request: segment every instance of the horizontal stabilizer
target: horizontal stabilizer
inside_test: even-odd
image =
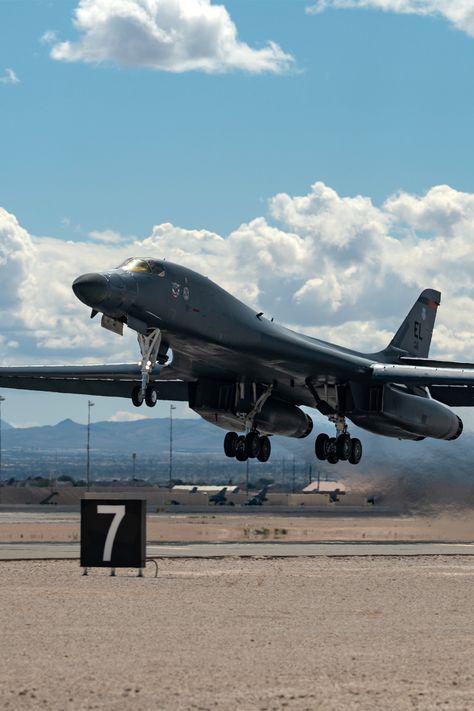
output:
[[[452,407],[474,407],[474,386],[457,386],[436,385],[428,388],[433,399]]]

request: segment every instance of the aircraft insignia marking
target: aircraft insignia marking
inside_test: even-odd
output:
[[[172,290],[172,295],[174,298],[178,298],[180,294],[181,286],[179,283],[173,282],[172,281],[171,288],[172,286],[171,292]]]

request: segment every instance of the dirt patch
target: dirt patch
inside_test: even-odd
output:
[[[453,513],[430,516],[373,517],[360,515],[355,517],[336,516],[293,516],[267,515],[263,512],[251,515],[187,514],[174,515],[168,514],[155,514],[147,516],[147,538],[149,542],[191,542],[232,541],[239,542],[264,540],[309,541],[409,541],[415,540],[452,542],[457,541],[471,542],[474,538],[474,512],[470,510],[458,515]],[[0,513],[0,542],[20,542],[39,541],[72,542],[79,540],[79,515],[58,516],[57,523],[53,514],[43,515],[39,512],[34,520],[3,520]]]

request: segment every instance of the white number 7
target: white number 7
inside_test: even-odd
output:
[[[112,549],[118,528],[125,515],[126,505],[107,505],[97,505],[97,514],[113,514],[113,518],[110,525],[105,542],[103,556],[103,562],[110,562],[111,560]]]

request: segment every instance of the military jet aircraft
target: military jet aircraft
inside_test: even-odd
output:
[[[474,364],[444,362],[427,358],[441,293],[432,289],[424,289],[388,346],[378,353],[368,354],[335,345],[287,329],[248,307],[207,278],[183,266],[158,259],[130,258],[113,270],[79,276],[72,285],[75,295],[92,310],[91,318],[101,312],[101,325],[116,334],[122,334],[124,325],[137,332],[141,358],[138,364],[6,367],[0,368],[0,387],[132,398],[134,406],[154,406],[158,400],[186,401],[204,419],[228,431],[224,439],[224,454],[242,461],[255,457],[262,462],[269,460],[271,449],[270,436],[276,434],[300,439],[311,435],[313,420],[300,406],[314,407],[335,426],[335,436],[319,433],[315,443],[316,457],[334,464],[340,460],[358,464],[362,454],[362,443],[349,435],[348,420],[367,431],[410,441],[428,438],[451,440],[461,436],[463,422],[448,406],[474,406]]]
[[[249,506],[262,506],[264,502],[268,500],[266,495],[269,487],[270,486],[266,484],[266,485],[254,495],[247,500],[244,505]]]
[[[208,498],[209,503],[213,503],[216,505],[223,505],[227,503],[227,496],[226,498],[227,487],[223,487],[221,490],[212,495]]]

